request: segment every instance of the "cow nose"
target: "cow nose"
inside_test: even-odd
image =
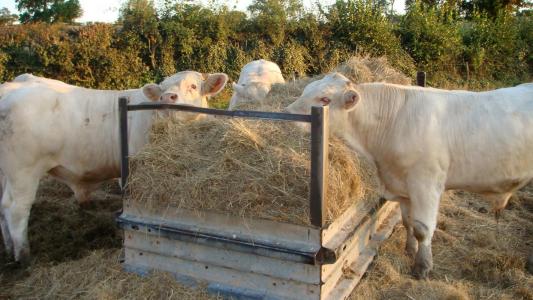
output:
[[[174,93],[166,93],[161,96],[161,98],[162,102],[169,103],[175,103],[177,101],[178,97],[178,95]]]

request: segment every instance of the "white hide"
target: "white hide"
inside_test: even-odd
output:
[[[278,65],[273,62],[261,59],[246,64],[241,71],[238,82],[233,84],[233,94],[230,102],[229,109],[232,110],[240,103],[249,103],[262,101],[268,94],[273,84],[285,82],[280,69]]]
[[[29,249],[27,239],[27,223],[39,181],[46,173],[64,182],[72,188],[80,203],[87,201],[90,194],[102,181],[120,176],[120,152],[118,122],[118,97],[128,97],[131,104],[172,98],[166,96],[172,95],[173,103],[177,103],[207,107],[207,97],[215,94],[222,90],[227,81],[226,74],[203,74],[191,71],[184,71],[167,78],[159,85],[149,83],[141,89],[118,91],[96,90],[77,87],[54,80],[28,75],[18,76],[17,81],[0,85],[0,168],[4,175],[3,190],[0,213],[0,224],[8,253],[14,252],[16,261],[29,257]],[[154,111],[137,111],[128,113],[129,125],[129,144],[130,154],[136,153],[147,141],[152,122],[155,115]]]
[[[444,190],[459,189],[480,193],[493,204],[494,212],[501,212],[512,193],[526,184],[533,178],[533,96],[533,84],[523,84],[515,87],[483,92],[455,91],[380,83],[373,83],[356,85],[340,74],[335,73],[308,85],[300,98],[286,109],[292,113],[309,113],[312,105],[330,105],[330,126],[332,133],[345,139],[353,148],[367,156],[377,165],[380,179],[385,187],[389,200],[400,200],[403,221],[408,233],[406,249],[408,253],[417,253],[413,271],[417,277],[425,278],[432,266],[431,253],[431,239],[436,226],[439,201]]]

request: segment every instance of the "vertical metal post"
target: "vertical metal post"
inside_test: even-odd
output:
[[[120,182],[122,193],[124,193],[126,187],[127,181],[129,174],[129,164],[128,157],[129,153],[128,142],[128,120],[127,116],[128,110],[128,99],[125,97],[119,97],[119,127],[120,149],[120,160],[121,178]]]
[[[323,227],[326,217],[327,194],[328,164],[328,147],[329,143],[328,139],[329,129],[329,107],[325,106],[312,107],[311,116],[312,116],[311,129],[311,169],[310,192],[310,221],[312,225],[319,227]]]
[[[418,71],[417,73],[416,80],[417,85],[422,87],[426,87],[426,72],[422,71]]]

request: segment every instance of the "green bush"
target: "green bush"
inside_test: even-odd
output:
[[[494,18],[490,18],[483,14],[477,13],[474,14],[471,21],[465,23],[463,31],[463,41],[465,49],[465,59],[469,64],[471,70],[475,77],[512,84],[525,80],[532,75],[528,72],[527,57],[531,55],[531,46],[525,41],[520,38],[520,33],[518,23],[516,17],[508,13],[503,12]]]
[[[329,8],[322,8],[319,14],[302,11],[302,0],[255,0],[250,7],[250,15],[221,6],[209,8],[188,1],[182,2],[166,1],[163,8],[156,10],[152,0],[127,0],[123,7],[117,24],[100,24],[80,26],[49,24],[0,25],[0,79],[4,81],[26,72],[58,79],[70,83],[93,88],[117,89],[137,87],[148,81],[158,81],[178,71],[187,70],[227,73],[233,81],[237,80],[242,67],[251,60],[266,59],[278,63],[285,78],[326,73],[355,54],[386,56],[393,66],[413,78],[417,69],[428,71],[429,85],[447,87],[487,88],[531,80],[533,68],[533,15],[528,11],[513,13],[505,9],[495,16],[472,12],[465,18],[458,5],[447,1],[427,7],[414,0],[404,16],[388,15],[381,1],[357,0],[338,0]]]
[[[332,34],[332,39],[341,44],[346,48],[358,53],[379,56],[387,56],[392,63],[403,71],[409,73],[414,72],[412,60],[406,52],[401,47],[400,39],[394,33],[394,24],[388,20],[380,7],[374,6],[374,1],[354,0],[338,0],[328,13],[327,17]]]
[[[404,48],[416,62],[418,69],[426,71],[431,75],[439,73],[447,73],[455,77],[458,73],[457,64],[460,60],[463,48],[460,33],[458,21],[446,16],[452,15],[445,8],[439,9],[433,6],[427,6],[419,2],[416,2],[409,7],[407,12],[401,19],[398,30],[401,37],[401,41]],[[428,78],[434,78],[433,75]]]

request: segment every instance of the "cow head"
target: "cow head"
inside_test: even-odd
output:
[[[231,103],[248,102],[262,101],[267,95],[270,90],[270,84],[257,82],[252,82],[247,84],[243,84],[233,83],[232,88],[233,86],[233,93]]]
[[[222,73],[204,74],[193,71],[183,71],[168,77],[163,80],[159,85],[155,84],[148,84],[144,86],[142,90],[145,97],[152,101],[159,101],[163,103],[179,104],[203,107],[208,107],[207,98],[217,94],[223,89],[228,80],[228,76]],[[179,119],[185,118],[189,119],[197,116],[197,114],[181,113]]]
[[[191,105],[203,107],[207,107],[207,98],[215,95],[223,89],[228,79],[227,75],[222,73],[204,74],[193,71],[183,71],[166,78],[159,85],[155,84],[148,84],[143,87],[143,93],[149,100],[170,103]]]
[[[299,114],[311,114],[311,106],[329,106],[330,116],[330,126],[332,130],[342,130],[347,120],[348,112],[354,110],[361,97],[354,85],[348,78],[339,73],[332,73],[319,80],[315,81],[306,86],[301,96],[294,102],[285,109],[287,112]]]

